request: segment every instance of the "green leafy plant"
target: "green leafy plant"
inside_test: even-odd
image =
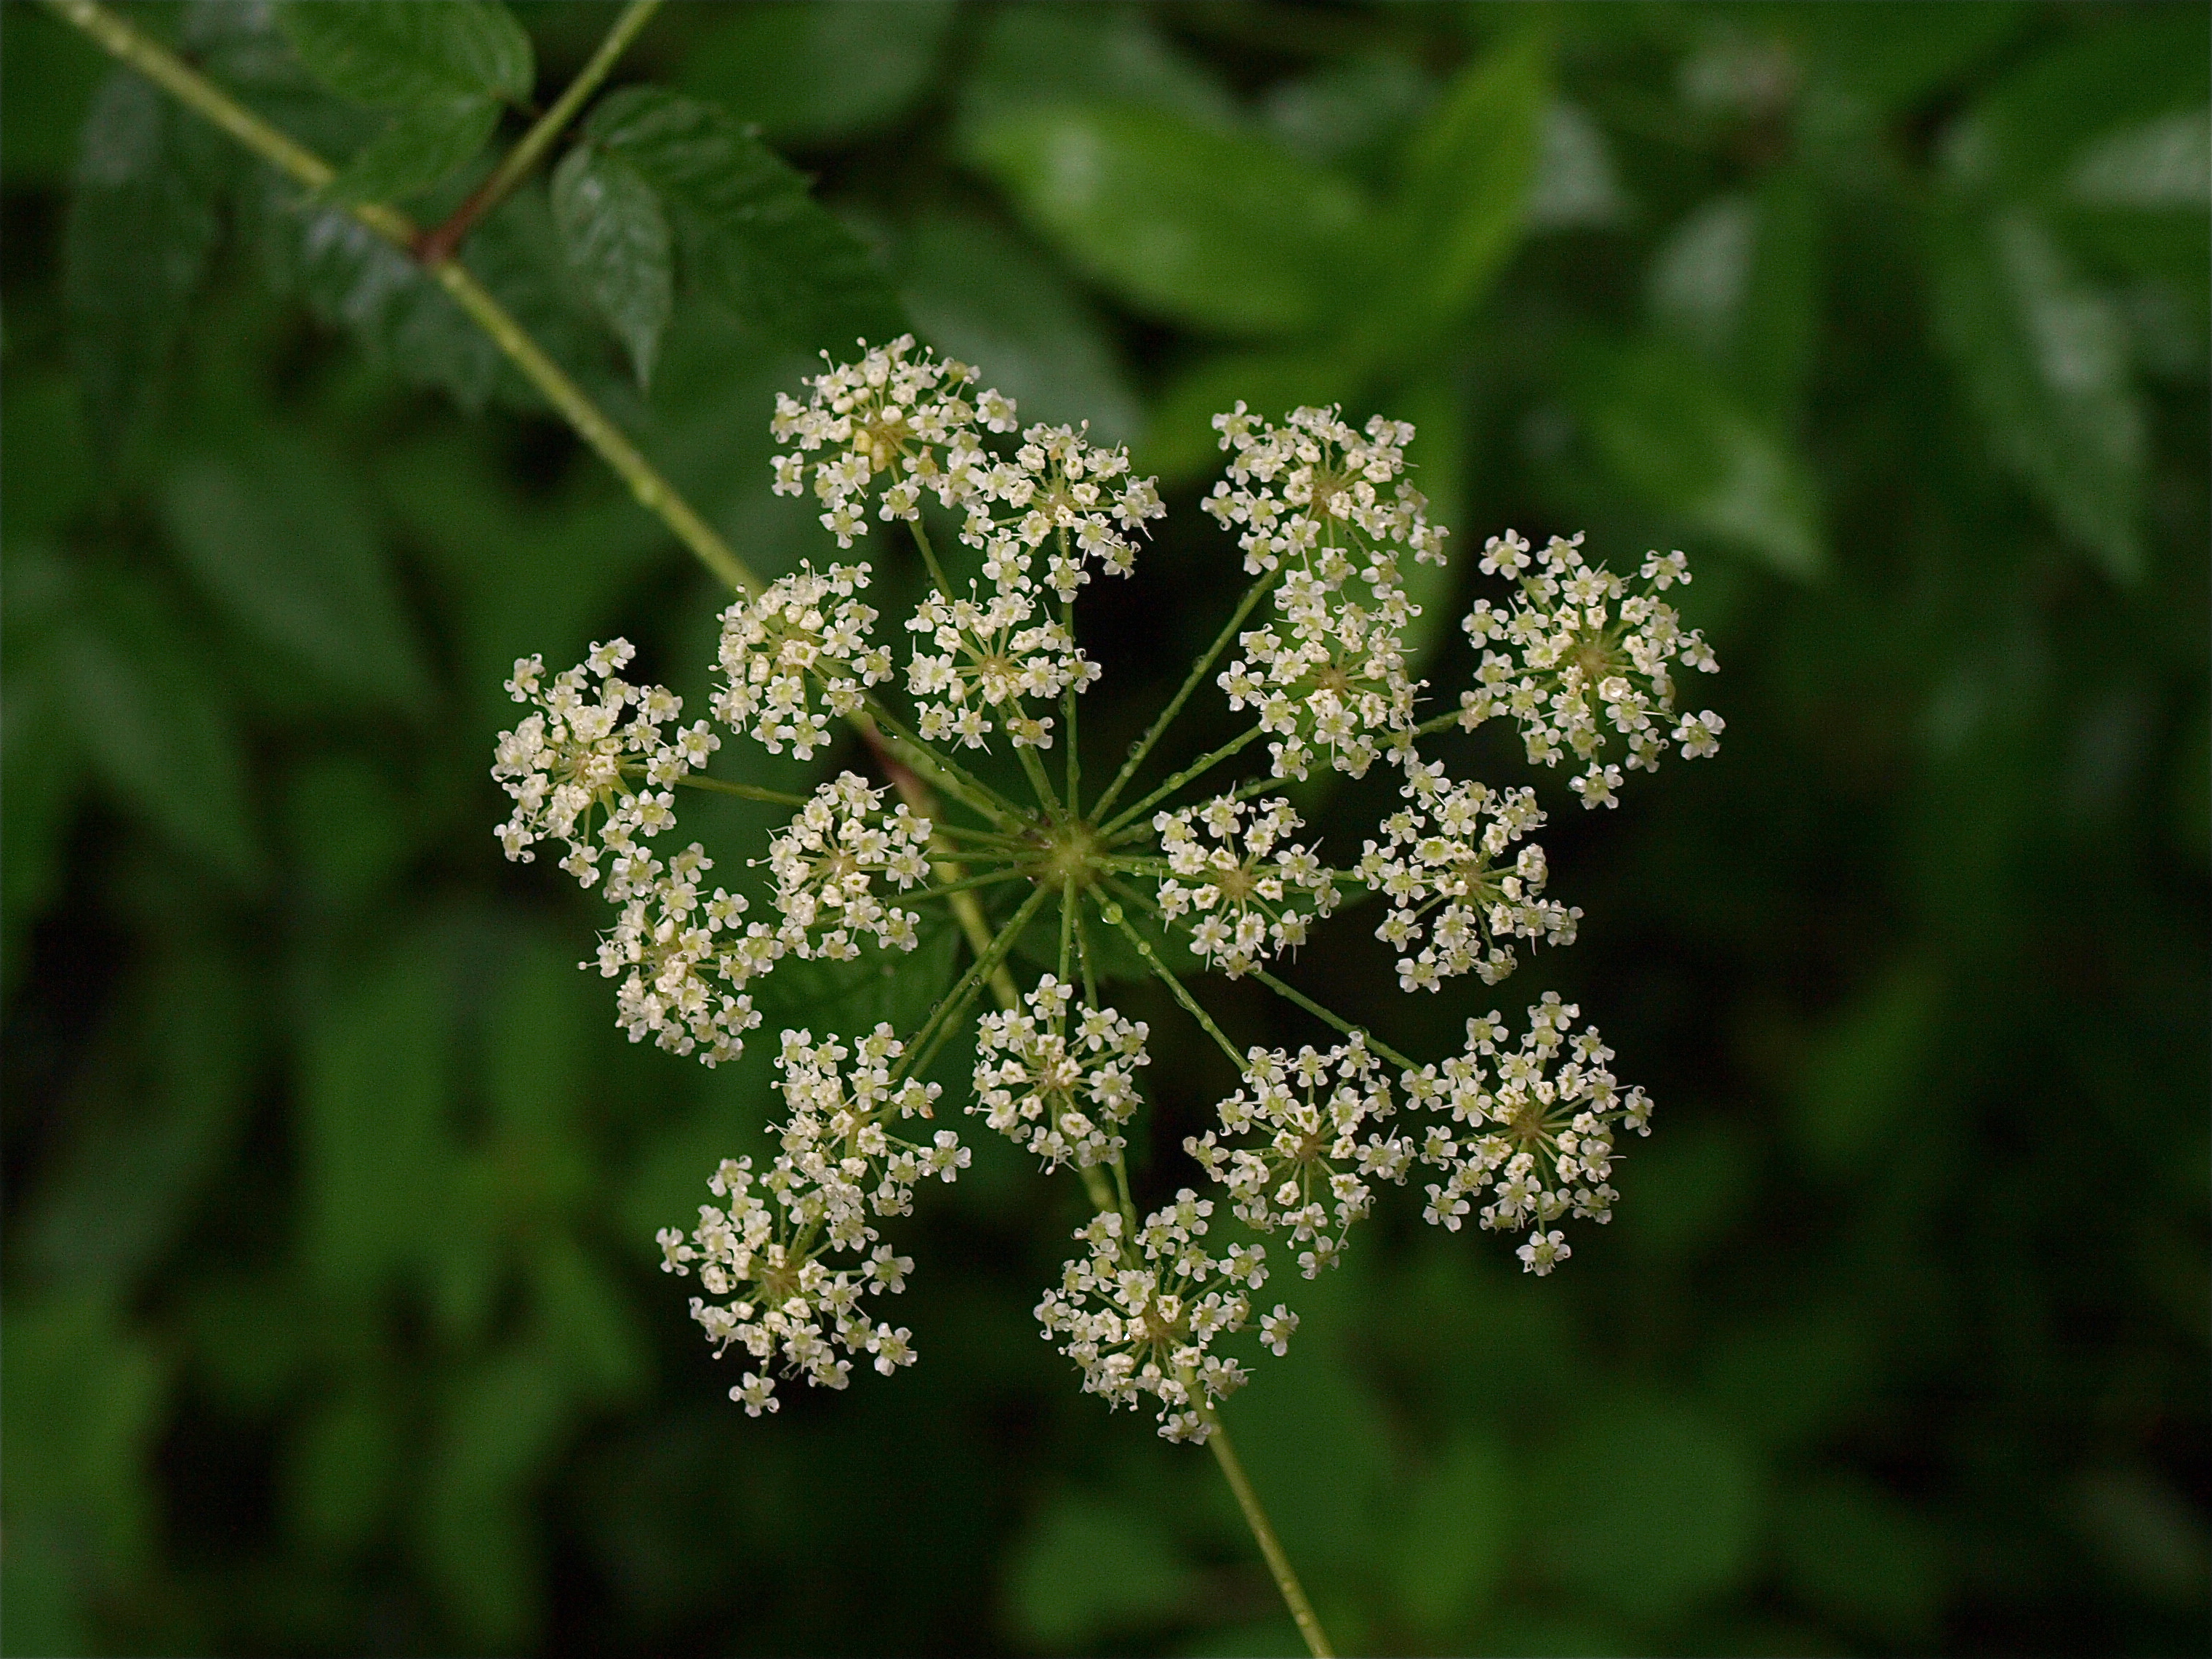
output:
[[[1165,1211],[1154,1301],[1186,1267],[1246,1326],[1197,1351],[1198,1398],[1229,1429],[1320,1624],[1361,1650],[2166,1650],[2202,1601],[2203,33],[2177,11],[938,5],[298,9],[191,3],[125,12],[146,67],[110,72],[61,14],[0,12],[10,258],[5,424],[7,1164],[5,1631],[10,1650],[523,1649],[550,1627],[598,1646],[1278,1650],[1297,1642],[1210,1459],[1118,1428],[1097,1320]],[[1730,669],[1727,764],[1666,769],[1636,811],[1591,812],[1538,766],[1547,891],[1588,910],[1574,950],[1521,951],[1513,991],[1597,1012],[1663,1125],[1614,1174],[1620,1216],[1565,1272],[1528,1268],[1468,1231],[1498,1199],[1420,1165],[1446,1121],[1411,1060],[1467,1058],[1492,945],[1419,886],[1428,811],[1391,753],[1412,687],[1413,743],[1439,791],[1573,748],[1571,730],[1515,733],[1515,699],[1571,690],[1514,631],[1546,632],[1538,546],[1401,551],[1385,600],[1355,574],[1319,608],[1389,608],[1364,776],[1316,746],[1327,709],[1276,687],[1293,707],[1248,736],[1268,668],[1233,637],[1103,811],[1105,787],[1237,608],[1250,514],[1297,518],[1211,420],[1243,399],[1264,447],[1344,410],[1402,416],[1429,525],[1587,526],[1601,550],[1690,547],[1695,585],[1662,594]],[[652,1235],[710,1196],[787,1246],[764,1130],[885,1089],[940,1092],[885,1128],[958,1183],[860,1221],[908,1283],[900,1303],[818,1319],[820,1341],[865,1374],[834,1399],[733,1352],[718,1370],[653,1270]],[[764,430],[775,397],[913,333],[1019,405],[1011,430],[969,422],[991,468],[1020,469],[1024,437],[1160,496],[1064,612],[1042,543],[1024,586],[960,539],[977,499],[877,516],[920,447],[837,504],[813,493],[855,451]],[[485,838],[485,755],[519,655],[684,706],[575,825],[599,878],[580,895]],[[1354,1047],[1264,973],[1362,1033],[1371,1213],[1328,1270],[1239,1157],[1284,1110],[1250,1056]],[[854,676],[872,739],[799,677],[822,740],[805,761],[725,720],[732,589],[872,609],[890,677]],[[716,994],[750,1000],[726,1030],[653,1006],[672,942],[597,907],[624,858],[663,920],[693,881],[771,961],[725,979],[726,926],[691,964]],[[1066,632],[1019,654],[1058,694],[991,701],[963,648],[901,628],[975,593]],[[907,826],[902,890],[887,864],[849,960],[804,842]],[[2078,1147],[2118,1147],[2140,1174],[2081,1249]],[[1301,555],[1234,627],[1297,644]],[[1103,851],[1095,833],[1191,761],[1243,744]],[[608,1009],[646,1036],[746,1045],[711,1070],[629,1048]],[[681,827],[602,837],[648,793]],[[595,927],[617,971],[576,971]]]

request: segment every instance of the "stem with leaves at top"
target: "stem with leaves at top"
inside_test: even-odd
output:
[[[528,131],[490,174],[447,220],[422,236],[414,252],[425,266],[434,268],[451,258],[472,228],[529,174],[661,5],[665,0],[629,0],[591,58],[556,101]]]

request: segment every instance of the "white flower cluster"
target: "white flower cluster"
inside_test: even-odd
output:
[[[1312,920],[1330,914],[1338,900],[1332,872],[1305,846],[1285,839],[1302,822],[1285,799],[1245,803],[1230,793],[1181,811],[1159,812],[1153,820],[1170,874],[1158,884],[1158,898],[1162,915],[1173,921],[1196,915],[1187,926],[1195,954],[1234,978],[1243,975],[1261,962],[1305,942]]]
[[[1412,424],[1372,416],[1362,434],[1343,421],[1339,407],[1297,409],[1279,428],[1257,417],[1239,400],[1232,411],[1212,417],[1221,448],[1231,453],[1227,480],[1218,483],[1203,506],[1224,528],[1237,527],[1248,572],[1255,575],[1290,562],[1334,591],[1366,560],[1368,581],[1395,586],[1399,550],[1411,550],[1418,562],[1443,562],[1446,531],[1427,522],[1425,498],[1402,477],[1405,447],[1416,434]]]
[[[768,863],[776,883],[775,906],[782,919],[775,936],[799,957],[848,960],[858,955],[860,937],[872,938],[880,948],[912,951],[917,941],[915,913],[886,902],[878,883],[905,891],[927,878],[931,866],[926,852],[933,829],[929,820],[915,817],[902,802],[887,815],[881,808],[885,792],[848,771],[821,787],[771,842]]]
[[[1618,1127],[1648,1135],[1651,1103],[1641,1088],[1622,1089],[1607,1066],[1613,1055],[1594,1028],[1573,1031],[1579,1008],[1548,993],[1528,1012],[1530,1028],[1514,1049],[1504,1050],[1504,1024],[1495,1013],[1468,1021],[1467,1047],[1462,1054],[1404,1078],[1410,1103],[1431,1109],[1437,1118],[1419,1150],[1421,1163],[1444,1171],[1444,1180],[1428,1186],[1425,1218],[1455,1231],[1481,1194],[1491,1196],[1479,1214],[1484,1227],[1529,1232],[1517,1253],[1527,1269],[1543,1275],[1572,1254],[1561,1232],[1547,1227],[1565,1215],[1607,1222],[1618,1194],[1609,1182]]]
[[[934,592],[926,597],[906,626],[934,649],[919,645],[908,665],[908,686],[915,701],[919,732],[926,740],[979,749],[987,746],[994,716],[1016,747],[1050,748],[1054,721],[1022,707],[1022,697],[1052,699],[1072,685],[1079,693],[1098,677],[1100,669],[1080,652],[1065,625],[1039,617],[1036,596],[1022,589],[1002,589],[985,601],[971,587],[969,598],[952,599]]]
[[[1304,778],[1317,749],[1336,769],[1360,777],[1381,753],[1410,757],[1417,684],[1407,674],[1402,630],[1419,613],[1401,586],[1400,555],[1411,550],[1417,562],[1443,563],[1445,532],[1425,519],[1425,500],[1401,475],[1413,427],[1376,416],[1358,433],[1334,408],[1298,408],[1280,428],[1260,420],[1241,404],[1213,422],[1230,455],[1229,475],[1203,505],[1226,528],[1237,528],[1249,573],[1284,572],[1273,598],[1279,621],[1239,635],[1240,657],[1217,678],[1235,710],[1252,706],[1271,742],[1273,776]]]
[[[1042,585],[1067,602],[1091,580],[1088,566],[1093,562],[1110,574],[1127,575],[1133,566],[1135,546],[1131,536],[1165,513],[1153,479],[1133,477],[1126,449],[1092,446],[1085,433],[1065,426],[1034,425],[1025,430],[1012,462],[992,462],[972,447],[957,459],[965,467],[952,498],[967,511],[960,538],[984,556],[983,573],[999,593],[1032,590],[1038,585],[1033,565],[1040,555],[1046,560]]]
[[[532,862],[533,845],[544,838],[562,841],[569,849],[562,866],[587,887],[594,883],[601,848],[625,849],[634,837],[654,836],[674,823],[668,786],[706,761],[720,743],[703,721],[664,734],[681,713],[682,701],[662,686],[632,686],[617,675],[635,655],[628,641],[617,639],[592,646],[586,663],[564,671],[546,684],[542,656],[518,659],[505,688],[514,701],[534,708],[514,729],[498,734],[493,775],[515,803],[512,816],[495,831],[509,860]]]
[[[1317,748],[1334,769],[1359,778],[1381,754],[1411,757],[1418,685],[1407,674],[1401,630],[1419,611],[1395,586],[1375,589],[1372,605],[1359,602],[1345,591],[1285,584],[1277,595],[1282,622],[1239,635],[1242,653],[1216,679],[1234,710],[1254,708],[1260,727],[1275,738],[1269,744],[1273,776],[1304,780]]]
[[[1485,647],[1474,688],[1462,694],[1461,722],[1468,730],[1500,714],[1518,721],[1531,763],[1556,765],[1570,750],[1588,769],[1573,784],[1586,808],[1616,805],[1622,769],[1608,759],[1625,739],[1628,769],[1656,769],[1671,738],[1686,759],[1714,754],[1725,722],[1711,710],[1675,717],[1672,662],[1712,672],[1718,665],[1698,630],[1682,629],[1677,611],[1656,596],[1673,584],[1692,580],[1683,554],[1649,555],[1640,570],[1644,590],[1631,593],[1618,575],[1583,562],[1580,532],[1570,540],[1554,537],[1540,555],[1511,530],[1486,542],[1480,568],[1516,580],[1519,590],[1509,611],[1480,599],[1462,624],[1477,647]]]
[[[515,701],[535,706],[516,729],[499,734],[493,775],[516,805],[498,834],[509,860],[529,862],[537,841],[558,838],[568,848],[560,866],[587,889],[606,876],[605,897],[618,908],[617,921],[601,939],[597,963],[603,975],[623,980],[617,996],[617,1022],[634,1042],[652,1036],[661,1048],[714,1065],[742,1053],[744,1034],[760,1022],[743,987],[773,962],[782,948],[758,923],[741,931],[738,921],[746,902],[718,888],[710,899],[699,892],[698,878],[712,866],[696,843],[663,863],[644,842],[675,825],[671,785],[703,764],[720,743],[703,721],[664,734],[681,714],[681,701],[661,686],[633,687],[617,675],[635,656],[629,642],[618,639],[592,646],[586,662],[546,680],[542,657],[519,659],[506,689]]]
[[[890,653],[866,638],[878,614],[857,597],[869,585],[869,565],[834,566],[824,574],[808,566],[773,583],[757,598],[742,599],[723,611],[717,664],[725,678],[713,702],[714,715],[734,730],[748,731],[774,755],[787,742],[802,762],[827,743],[828,715],[849,716],[862,708],[866,689],[891,678]]]
[[[1403,1183],[1415,1152],[1403,1138],[1378,1127],[1396,1112],[1385,1071],[1359,1036],[1325,1052],[1304,1047],[1294,1059],[1282,1050],[1250,1049],[1243,1087],[1218,1105],[1221,1131],[1185,1139],[1185,1149],[1210,1176],[1227,1187],[1237,1218],[1261,1232],[1286,1230],[1303,1249],[1297,1260],[1309,1279],[1335,1261],[1350,1226],[1368,1213],[1373,1200],[1370,1179]]]
[[[1111,1008],[1084,1007],[1069,1032],[1070,987],[1048,973],[1024,998],[1025,1011],[1010,1010],[985,1014],[979,1023],[975,1083],[979,1100],[966,1109],[987,1114],[988,1125],[1044,1160],[1048,1170],[1070,1164],[1082,1169],[1104,1164],[1121,1155],[1125,1145],[1121,1132],[1139,1100],[1133,1071],[1149,1063],[1146,1024],[1127,1020]]]
[[[652,1036],[661,1048],[680,1054],[696,1054],[710,1067],[743,1053],[742,1035],[761,1022],[744,987],[770,968],[786,947],[763,923],[739,924],[747,901],[717,886],[710,898],[701,894],[699,879],[713,865],[696,842],[664,865],[644,848],[625,848],[612,861],[605,896],[620,907],[617,921],[601,938],[596,963],[603,976],[623,980],[617,994],[617,1024],[635,1043]]]
[[[1100,1395],[1114,1407],[1135,1407],[1147,1395],[1158,1402],[1160,1435],[1171,1441],[1204,1442],[1211,1434],[1210,1408],[1249,1379],[1241,1364],[1212,1352],[1217,1340],[1245,1328],[1253,1317],[1250,1293],[1266,1283],[1265,1246],[1234,1246],[1218,1257],[1204,1248],[1213,1204],[1186,1187],[1171,1203],[1150,1214],[1133,1241],[1126,1238],[1121,1214],[1101,1212],[1073,1236],[1090,1249],[1066,1265],[1060,1286],[1048,1291],[1036,1310],[1048,1340],[1060,1339],[1060,1352],[1074,1360],[1083,1373],[1085,1390]],[[1298,1321],[1280,1304],[1260,1320],[1261,1342],[1281,1354]]]
[[[1401,952],[1396,965],[1402,990],[1438,990],[1442,980],[1473,970],[1492,985],[1512,972],[1517,958],[1509,941],[1520,937],[1559,945],[1573,943],[1581,911],[1540,897],[1548,872],[1541,848],[1531,842],[1509,860],[1510,848],[1544,820],[1531,789],[1493,790],[1479,782],[1447,780],[1440,764],[1415,765],[1401,793],[1416,804],[1382,820],[1382,842],[1367,841],[1355,874],[1392,906],[1375,935]]]
[[[763,1368],[745,1374],[730,1393],[753,1416],[778,1409],[771,1372],[776,1366],[818,1387],[845,1388],[854,1355],[866,1354],[884,1376],[915,1359],[909,1330],[872,1321],[860,1306],[863,1295],[900,1291],[914,1262],[879,1243],[870,1218],[908,1213],[915,1184],[932,1176],[951,1182],[971,1157],[951,1130],[939,1130],[927,1144],[902,1139],[893,1129],[909,1117],[930,1117],[935,1087],[894,1076],[902,1048],[888,1025],[881,1025],[850,1050],[834,1037],[817,1046],[807,1031],[786,1031],[778,1065],[789,1116],[776,1130],[782,1148],[765,1176],[755,1177],[750,1158],[724,1161],[709,1187],[727,1208],[703,1205],[690,1237],[672,1227],[659,1233],[664,1270],[684,1275],[695,1262],[708,1297],[693,1297],[690,1312],[721,1353],[740,1344]],[[836,1253],[854,1259],[833,1267],[825,1259]]]
[[[773,459],[775,493],[799,495],[811,484],[823,509],[820,521],[845,548],[867,532],[866,505],[873,494],[884,495],[883,518],[911,516],[921,489],[936,489],[953,506],[960,492],[960,479],[944,464],[949,451],[975,448],[971,436],[976,425],[995,433],[1012,432],[1016,423],[1013,404],[993,391],[966,396],[976,376],[971,367],[923,351],[916,358],[913,336],[904,334],[885,346],[867,350],[855,364],[835,365],[805,381],[811,394],[806,405],[779,392],[770,430],[776,441],[793,447]],[[809,459],[826,450],[827,459]]]

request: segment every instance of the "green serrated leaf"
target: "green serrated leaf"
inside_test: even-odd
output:
[[[611,155],[635,168],[658,193],[684,240],[690,276],[744,318],[794,346],[847,350],[854,338],[885,339],[905,326],[896,297],[860,240],[810,197],[804,179],[717,106],[653,88],[625,88],[601,101],[586,124],[586,137]]]
[[[975,125],[966,135],[966,157],[1003,185],[1030,224],[1084,270],[1146,311],[1203,329],[1240,335],[1295,334],[1321,327],[1338,302],[1367,213],[1359,192],[1346,179],[1299,160],[1260,138],[1213,129],[1162,111],[1117,106],[1070,106],[1013,110]]]
[[[1616,472],[1652,506],[1759,557],[1779,573],[1802,580],[1819,575],[1826,562],[1816,489],[1810,468],[1784,432],[1757,416],[1703,359],[1670,343],[1591,351],[1575,376],[1572,393],[1595,446]]]
[[[412,106],[354,156],[324,191],[330,200],[351,203],[402,199],[446,179],[476,157],[498,122],[501,106],[490,99],[466,96]]]
[[[2146,459],[2145,416],[2132,376],[2124,323],[2111,296],[2083,279],[2039,218],[2023,207],[1984,211],[1961,205],[1941,216],[1935,236],[1936,325],[1997,454],[2075,541],[2119,582],[2139,580],[2145,564],[2140,530]]]
[[[277,22],[311,74],[332,92],[372,108],[403,108],[439,105],[469,97],[519,101],[529,97],[534,83],[534,57],[528,34],[498,0],[411,0],[403,4],[289,1],[278,10]]]
[[[232,456],[204,453],[185,456],[171,471],[162,495],[165,522],[186,565],[242,628],[281,649],[330,685],[369,701],[419,710],[428,696],[428,673],[411,625],[402,610],[367,508],[348,474],[306,443],[273,432],[261,434]]]
[[[1413,348],[1424,343],[1423,332],[1466,313],[1478,300],[1516,244],[1525,227],[1527,200],[1539,151],[1540,120],[1549,94],[1548,57],[1536,35],[1524,33],[1466,68],[1407,145],[1401,186],[1390,206],[1390,246],[1409,311],[1380,307],[1393,338]]]
[[[599,314],[629,352],[641,389],[647,387],[672,303],[672,252],[669,226],[656,193],[635,169],[590,144],[573,149],[553,174],[551,204],[565,256],[582,280]]]
[[[203,280],[216,231],[216,205],[223,157],[211,145],[211,130],[131,70],[118,70],[100,88],[85,122],[64,238],[64,291],[70,322],[71,351],[93,434],[113,455],[159,382],[190,299]]]

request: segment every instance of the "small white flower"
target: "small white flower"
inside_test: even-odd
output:
[[[1375,934],[1402,952],[1397,963],[1402,989],[1437,991],[1442,980],[1473,970],[1489,984],[1511,972],[1516,962],[1510,941],[1519,937],[1564,945],[1573,942],[1581,911],[1541,897],[1548,871],[1541,848],[1530,843],[1509,858],[1513,845],[1544,821],[1531,790],[1496,791],[1479,783],[1447,781],[1438,767],[1415,766],[1401,793],[1416,804],[1382,821],[1382,842],[1367,841],[1356,875],[1392,907]]]
[[[756,1176],[750,1158],[724,1161],[708,1185],[726,1206],[703,1206],[689,1241],[672,1228],[660,1235],[665,1271],[696,1272],[708,1296],[692,1299],[691,1312],[720,1352],[740,1345],[764,1370],[746,1373],[731,1395],[755,1416],[777,1409],[769,1366],[834,1389],[847,1386],[854,1355],[865,1353],[884,1376],[915,1361],[910,1330],[871,1321],[860,1307],[864,1297],[900,1292],[913,1263],[878,1242],[873,1218],[909,1212],[914,1186],[933,1167],[957,1170],[966,1160],[945,1156],[957,1139],[940,1130],[929,1146],[906,1139],[900,1132],[908,1118],[931,1116],[937,1089],[896,1073],[904,1049],[887,1024],[850,1047],[833,1037],[817,1044],[807,1030],[785,1030],[777,1063],[787,1115],[772,1129],[781,1149],[766,1176]]]
[[[781,754],[787,743],[797,759],[805,760],[826,744],[829,717],[849,715],[862,708],[868,688],[890,680],[893,672],[889,648],[870,643],[869,633],[878,614],[857,597],[869,584],[870,567],[836,565],[819,574],[809,565],[773,583],[759,597],[738,600],[722,613],[718,661],[724,680],[714,698],[714,713],[726,725],[749,732],[772,753]]]
[[[1047,1334],[1083,1372],[1085,1391],[1101,1395],[1112,1407],[1135,1407],[1146,1395],[1157,1401],[1160,1435],[1170,1440],[1202,1441],[1211,1431],[1203,1412],[1249,1379],[1243,1369],[1211,1352],[1218,1340],[1244,1329],[1252,1317],[1247,1291],[1255,1268],[1248,1257],[1240,1259],[1246,1279],[1231,1279],[1225,1258],[1215,1258],[1203,1246],[1214,1205],[1186,1187],[1170,1203],[1148,1216],[1133,1241],[1124,1241],[1121,1215],[1103,1213],[1075,1235],[1089,1249],[1065,1265],[1060,1285],[1047,1291],[1036,1312]]]
[[[1461,1054],[1403,1079],[1407,1097],[1437,1118],[1418,1154],[1421,1162],[1444,1172],[1446,1180],[1431,1187],[1425,1219],[1455,1231],[1474,1200],[1487,1193],[1491,1200],[1479,1213],[1483,1226],[1508,1231],[1541,1227],[1566,1214],[1605,1223],[1619,1194],[1608,1182],[1615,1158],[1614,1133],[1623,1127],[1646,1134],[1651,1103],[1640,1088],[1622,1089],[1607,1066],[1613,1056],[1595,1029],[1573,1030],[1579,1009],[1549,993],[1528,1012],[1529,1029],[1516,1048],[1505,1048],[1504,1024],[1494,1013],[1468,1022],[1467,1045]],[[1571,1254],[1555,1233],[1533,1238],[1520,1254],[1531,1270],[1542,1273]]]
[[[1345,1232],[1371,1207],[1373,1179],[1401,1182],[1413,1161],[1413,1151],[1401,1139],[1376,1127],[1396,1110],[1387,1076],[1362,1039],[1357,1036],[1324,1053],[1305,1047],[1294,1058],[1281,1050],[1251,1049],[1244,1073],[1244,1085],[1217,1109],[1221,1129],[1185,1139],[1185,1151],[1228,1190],[1237,1218],[1262,1231],[1286,1231],[1294,1243],[1306,1247],[1299,1260],[1309,1279],[1333,1261]]]

